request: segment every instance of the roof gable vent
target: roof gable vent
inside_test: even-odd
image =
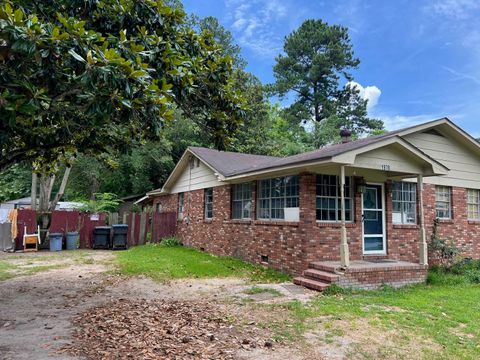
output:
[[[437,136],[444,137],[444,135],[439,132],[435,129],[428,129],[430,130],[423,131],[423,133]]]

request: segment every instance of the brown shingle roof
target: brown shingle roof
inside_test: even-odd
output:
[[[188,149],[199,158],[224,176],[229,176],[244,172],[253,167],[264,166],[272,161],[282,159],[277,157],[258,155],[215,150],[213,149],[198,147],[189,147]]]
[[[403,132],[418,126],[417,125],[385,133],[380,135],[368,137],[345,143],[336,144],[328,146],[308,152],[286,157],[278,157],[255,155],[231,152],[227,152],[198,147],[189,147],[189,150],[225,177],[231,176],[283,166],[302,163],[317,160],[321,160],[369,145],[378,141],[394,137]],[[434,120],[430,122],[435,122],[439,120]]]

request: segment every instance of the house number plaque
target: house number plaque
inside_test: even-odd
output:
[[[384,164],[382,164],[381,167],[382,170],[385,171],[390,171],[390,165]]]

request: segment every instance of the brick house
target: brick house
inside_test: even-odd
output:
[[[438,236],[455,240],[463,256],[480,258],[480,144],[447,118],[438,120],[372,137],[351,141],[345,131],[342,143],[298,155],[282,158],[227,152],[195,147],[188,148],[162,188],[148,193],[147,197],[159,211],[176,211],[178,218],[177,234],[184,244],[215,254],[233,256],[255,263],[262,263],[297,276],[294,282],[319,290],[334,282],[344,286],[375,288],[384,283],[396,286],[424,281],[429,261],[427,242],[430,238],[434,220],[439,219]]]

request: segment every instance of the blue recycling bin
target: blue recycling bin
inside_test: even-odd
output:
[[[74,231],[75,232],[67,232],[66,237],[66,250],[73,250],[77,249],[77,244],[78,232]]]
[[[62,250],[62,246],[63,234],[61,233],[50,233],[49,236],[49,245],[50,251],[60,251]]]

